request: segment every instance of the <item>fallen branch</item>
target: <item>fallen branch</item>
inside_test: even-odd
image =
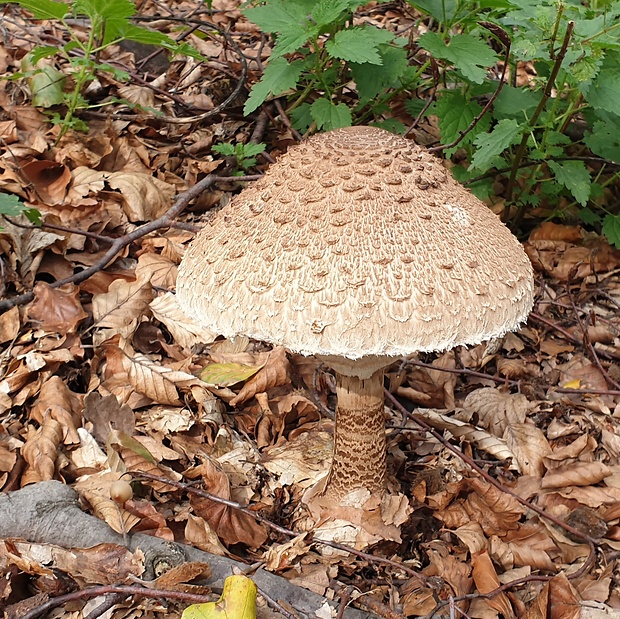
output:
[[[0,539],[21,538],[31,542],[56,545],[66,548],[88,548],[104,543],[110,543],[125,547],[133,552],[139,548],[145,555],[145,578],[153,578],[159,564],[163,562],[172,567],[187,561],[207,562],[213,572],[205,584],[215,587],[221,587],[224,579],[232,573],[234,567],[246,572],[248,565],[225,557],[210,554],[183,544],[171,543],[158,538],[138,533],[127,535],[126,542],[121,534],[115,532],[103,521],[82,511],[79,506],[77,493],[70,487],[58,481],[45,481],[0,496]],[[275,600],[283,600],[301,617],[314,617],[327,601],[324,597],[295,585],[283,578],[260,569],[251,575],[257,586]],[[344,614],[345,619],[369,619],[371,615],[349,607]],[[336,609],[337,605],[329,600],[329,605]]]

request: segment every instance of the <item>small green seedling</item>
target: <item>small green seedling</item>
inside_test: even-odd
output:
[[[41,215],[38,209],[26,207],[19,199],[16,195],[1,193],[0,191],[0,216],[4,216],[17,217],[21,215],[26,216],[29,221],[36,225],[41,225]],[[0,231],[2,228],[0,225]]]
[[[257,144],[253,143],[242,144],[238,143],[234,145],[227,143],[213,145],[212,150],[227,157],[233,157],[235,160],[235,168],[232,175],[242,176],[252,167],[256,165],[257,161],[256,156],[265,151],[266,145],[262,143]]]

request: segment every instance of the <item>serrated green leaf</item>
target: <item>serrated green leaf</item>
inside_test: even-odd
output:
[[[352,117],[351,110],[343,102],[336,105],[330,100],[324,98],[320,98],[311,104],[310,109],[312,116],[316,123],[318,128],[328,131],[334,129],[351,126],[352,122]]]
[[[237,363],[213,363],[206,366],[200,374],[201,380],[208,384],[220,387],[227,387],[247,380],[258,372],[264,365],[253,366]]]
[[[58,54],[58,48],[49,46],[36,46],[27,56],[28,60],[32,65],[36,65],[38,62],[44,58],[48,58]]]
[[[0,192],[0,215],[14,216],[18,216],[22,214],[26,208],[25,206],[16,195],[11,194],[7,194]]]
[[[308,130],[314,119],[313,120],[310,103],[302,103],[290,113],[291,122],[296,129],[304,134]]]
[[[592,107],[620,115],[620,51],[610,51],[603,62],[600,70],[595,79],[585,88],[582,87],[586,100]]]
[[[75,15],[85,15],[93,19],[100,17],[106,21],[110,19],[119,20],[126,20],[136,13],[135,5],[129,0],[76,0],[73,4],[73,11]]]
[[[586,207],[579,210],[578,215],[583,222],[588,225],[594,225],[599,224],[601,220],[600,216],[589,208]]]
[[[333,39],[329,40],[326,44],[326,48],[330,56],[350,62],[354,62],[359,64],[368,63],[375,65],[381,65],[383,61],[378,48],[379,45],[389,43],[394,39],[394,35],[390,32],[373,26],[364,25],[362,26],[350,28],[337,32]]]
[[[481,106],[474,101],[468,101],[461,92],[449,91],[444,91],[436,103],[434,113],[438,116],[441,139],[441,143],[446,144],[451,143],[459,137],[461,131],[465,130],[482,110]],[[475,138],[475,135],[468,134],[465,139],[465,143],[470,142]],[[477,129],[482,130],[482,126]]]
[[[270,33],[281,33],[297,29],[308,22],[308,16],[310,15],[316,0],[271,0],[270,2],[262,6],[244,9],[244,13],[248,19],[257,25],[264,31]]]
[[[261,80],[253,86],[244,107],[244,114],[247,115],[255,110],[267,99],[269,95],[277,96],[296,86],[304,66],[304,61],[299,59],[289,63],[285,58],[273,58],[266,66]]]
[[[549,161],[549,167],[554,173],[556,181],[568,189],[578,203],[584,206],[587,204],[590,194],[591,184],[591,177],[583,161],[569,161],[561,162]]]
[[[516,88],[506,84],[503,87],[494,103],[493,112],[495,118],[499,119],[509,117],[523,117],[523,114],[527,114],[535,108],[538,104],[540,99],[540,95],[527,88]]]
[[[517,121],[513,119],[504,119],[498,122],[491,133],[478,135],[474,142],[477,147],[469,169],[477,169],[484,172],[494,166],[495,158],[512,145],[517,143],[521,137],[521,127]]]
[[[320,0],[312,10],[312,16],[313,20],[318,27],[323,27],[330,24],[338,19],[343,12],[350,10],[350,0]]]
[[[618,249],[620,249],[620,215],[607,214],[604,219],[602,229],[603,232],[611,244],[612,244]]]
[[[52,0],[17,0],[18,5],[32,13],[36,19],[63,19],[70,11],[70,6],[62,2],[56,2]],[[0,2],[0,4],[8,4],[5,2]]]
[[[469,34],[460,34],[453,36],[446,44],[441,35],[434,32],[428,32],[420,37],[418,43],[436,58],[442,59],[451,63],[465,78],[474,83],[481,84],[487,75],[487,68],[495,64],[497,57],[490,47],[482,40]]]
[[[399,80],[406,72],[408,65],[407,53],[404,49],[390,45],[379,45],[378,49],[382,62],[382,69],[378,72],[376,66],[368,63],[360,64],[352,62],[350,65],[351,73],[356,84],[361,106],[365,104],[390,88],[395,88],[399,86]]]
[[[592,128],[592,132],[584,137],[584,142],[592,151],[595,154],[620,164],[620,117],[617,123],[601,121],[595,122]]]
[[[409,4],[429,14],[441,23],[450,22],[454,17],[456,13],[457,4],[456,0],[408,0]]]
[[[225,156],[231,156],[235,154],[235,148],[233,144],[227,143],[220,144],[212,145],[211,150]]]

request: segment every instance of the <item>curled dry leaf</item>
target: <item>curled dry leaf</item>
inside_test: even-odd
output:
[[[148,281],[154,287],[168,289],[175,287],[177,276],[177,268],[176,264],[166,257],[156,253],[144,253],[139,257],[136,269],[136,276],[138,280]]]
[[[593,462],[579,462],[562,467],[556,468],[545,475],[542,480],[542,489],[560,488],[564,488],[568,486],[590,486],[598,483],[612,474],[612,470],[606,465],[598,460]]]
[[[487,535],[504,535],[509,531],[519,528],[518,521],[525,510],[516,499],[480,478],[473,477],[467,479],[467,484],[473,491],[467,497],[464,506],[472,521],[478,522]]]
[[[113,472],[103,472],[82,478],[75,483],[75,489],[85,501],[89,503],[97,517],[104,521],[114,530],[119,533],[129,532],[140,520],[113,500],[110,493],[111,486],[121,478],[120,474]]]
[[[22,456],[27,463],[30,470],[25,473],[22,484],[26,478],[28,483],[50,480],[54,478],[55,466],[58,455],[58,448],[62,441],[63,432],[61,424],[51,417],[46,417],[38,430],[30,433],[21,449]]]
[[[113,189],[118,189],[123,197],[123,207],[128,219],[132,222],[153,220],[160,216],[170,208],[170,204],[175,194],[175,187],[157,178],[145,173],[113,172],[115,173],[106,173],[106,182]]]
[[[153,300],[150,304],[150,308],[155,318],[164,324],[176,342],[185,349],[189,349],[196,344],[201,343],[208,343],[215,340],[217,335],[200,326],[197,322],[190,318],[181,310],[174,294],[168,292]]]
[[[489,593],[500,586],[500,582],[492,562],[487,552],[484,551],[472,556],[472,575],[478,591],[483,594]],[[514,619],[515,615],[509,600],[505,593],[503,592],[489,599],[484,600],[486,604],[503,615],[504,619]]]
[[[63,335],[75,332],[79,323],[88,316],[83,309],[79,299],[80,289],[73,284],[67,284],[59,288],[53,288],[47,283],[39,281],[34,285],[34,300],[28,307],[28,316],[32,322],[36,322],[45,332]]]
[[[190,502],[195,514],[203,518],[226,545],[241,543],[253,548],[257,548],[265,542],[267,535],[265,528],[248,515],[227,506],[199,496],[191,495]],[[202,464],[188,472],[187,476],[191,478],[202,477],[206,491],[221,498],[230,499],[230,483],[227,476],[214,461],[208,458]]]
[[[115,371],[124,371],[126,381],[138,392],[146,396],[155,402],[160,404],[177,405],[181,404],[176,386],[181,383],[190,383],[196,380],[194,376],[185,372],[175,371],[152,361],[144,355],[135,352],[126,342],[120,341],[118,346],[110,342],[103,345],[108,363],[112,362],[115,367]]]
[[[476,428],[470,424],[448,416],[431,409],[419,409],[427,422],[437,429],[450,431],[456,437],[463,438],[474,445],[480,450],[489,453],[499,460],[513,459],[513,463],[510,468],[517,468],[516,460],[514,462],[514,455],[505,442],[501,439],[483,430]]]
[[[493,387],[487,387],[473,391],[466,397],[463,406],[466,410],[476,413],[479,418],[478,424],[492,434],[501,438],[504,434],[505,429],[510,425],[525,422],[526,417],[532,406],[523,394],[515,394],[505,393]]]
[[[204,518],[189,513],[188,516],[185,529],[185,539],[189,544],[206,552],[220,556],[227,556],[229,554],[221,543],[218,537],[208,524]]]
[[[16,306],[0,315],[0,345],[11,341],[17,338],[21,324],[19,312],[19,308]]]
[[[105,334],[106,339],[117,334],[128,337],[134,332],[141,317],[148,311],[148,307],[153,298],[153,291],[150,282],[139,278],[131,283],[119,278],[111,283],[107,292],[102,294],[94,294],[92,303],[95,325],[101,329],[109,329]]]
[[[549,583],[549,608],[548,619],[577,619],[581,616],[581,606],[578,594],[572,586],[565,573],[563,572],[553,578]]]
[[[289,374],[290,368],[285,348],[280,346],[273,349],[270,353],[263,367],[249,380],[245,384],[241,390],[234,399],[230,401],[231,406],[236,406],[252,398],[258,393],[265,392],[274,387],[286,384],[290,382]]]
[[[507,445],[513,453],[522,474],[537,477],[542,477],[545,471],[544,458],[551,453],[551,448],[542,430],[536,426],[530,423],[514,423],[505,428],[504,437]]]

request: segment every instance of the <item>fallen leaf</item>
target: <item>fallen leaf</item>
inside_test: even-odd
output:
[[[489,593],[500,586],[500,582],[497,576],[495,569],[487,552],[484,551],[472,556],[472,575],[478,591],[483,594]],[[487,605],[496,610],[503,615],[504,619],[513,619],[515,616],[512,607],[508,598],[504,592],[500,593],[484,601]]]
[[[34,288],[34,300],[28,307],[28,316],[30,320],[36,322],[40,328],[50,333],[57,333],[61,335],[75,332],[79,323],[89,316],[83,309],[79,299],[80,289],[73,284],[67,284],[59,288],[53,288],[45,282],[37,282]]]

